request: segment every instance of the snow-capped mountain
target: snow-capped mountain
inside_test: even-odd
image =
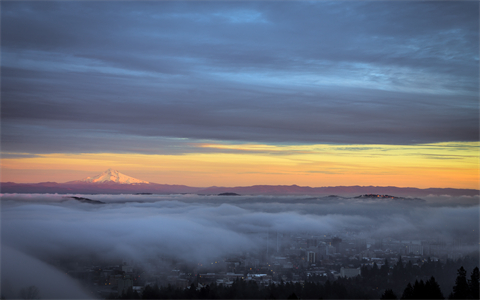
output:
[[[130,184],[149,184],[149,182],[137,179],[126,175],[121,173],[116,170],[110,169],[109,169],[104,172],[103,173],[96,176],[90,177],[80,180],[81,182],[92,183],[109,183]]]

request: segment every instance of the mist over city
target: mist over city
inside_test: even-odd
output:
[[[10,263],[2,265],[2,283],[10,281],[13,289],[34,285],[41,291],[52,291],[50,286],[57,279],[54,275],[49,282],[39,282],[38,279],[18,276],[17,271],[39,274],[55,266],[69,269],[69,275],[81,271],[88,273],[95,267],[122,265],[142,271],[140,280],[154,284],[175,284],[195,278],[194,274],[217,274],[213,279],[259,273],[249,268],[261,268],[271,280],[288,280],[285,276],[287,270],[302,268],[298,275],[307,277],[317,273],[329,278],[334,274],[340,275],[340,267],[348,268],[361,262],[368,264],[382,264],[386,258],[395,259],[404,255],[415,262],[431,257],[457,259],[478,254],[479,237],[478,232],[479,209],[478,197],[429,196],[424,199],[406,198],[401,200],[331,196],[323,197],[299,196],[229,196],[207,195],[88,195],[96,204],[81,202],[74,198],[87,195],[50,194],[8,194],[2,196],[2,246],[8,250],[1,257]],[[98,297],[99,283],[87,285],[84,281],[84,286],[78,290],[91,297]],[[24,254],[30,260],[38,260],[36,264],[17,269],[16,263],[25,262]],[[183,274],[172,280],[171,271],[177,269]],[[230,259],[240,264],[233,269],[228,267]],[[57,276],[66,281],[69,277],[59,272]],[[264,266],[276,264],[275,269],[265,270]],[[62,291],[55,291],[50,297],[61,295]],[[315,258],[308,257],[308,253],[315,253]],[[23,278],[18,283],[14,278]]]

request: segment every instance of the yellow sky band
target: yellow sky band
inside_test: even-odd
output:
[[[176,155],[121,154],[111,153],[79,154],[40,154],[33,157],[2,157],[1,163],[2,173],[1,181],[28,182],[39,182],[50,181],[63,182],[95,175],[111,167],[127,175],[152,182],[170,184],[183,184],[193,186],[238,186],[264,184],[293,184],[313,186],[355,185],[406,186],[423,188],[436,187],[467,188],[479,189],[479,158],[480,142],[451,142],[444,143],[413,145],[294,145],[283,146],[254,144],[193,144],[194,148],[199,148],[199,152]]]

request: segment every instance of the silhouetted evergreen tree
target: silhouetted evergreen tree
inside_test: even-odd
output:
[[[457,272],[457,277],[455,281],[455,285],[453,288],[453,292],[450,296],[451,299],[466,299],[469,295],[469,288],[466,277],[466,271],[462,266]]]
[[[129,287],[126,291],[124,290],[119,298],[120,299],[141,299],[140,296],[136,290],[132,290],[134,289],[131,287]]]
[[[160,292],[158,286],[156,285],[152,287],[148,285],[147,285],[144,290],[142,294],[142,299],[159,299],[160,297]]]
[[[433,276],[426,282],[425,287],[425,292],[426,298],[424,299],[444,299],[443,293],[441,291],[440,287]]]
[[[332,293],[331,292],[332,286],[329,280],[328,279],[324,285],[323,297],[321,298],[332,298],[328,296]]]
[[[392,280],[392,281],[395,285],[397,289],[397,290],[401,290],[405,285],[409,283],[411,279],[407,273],[407,271],[403,263],[401,256],[399,256],[399,260],[393,269]]]
[[[372,277],[374,277],[378,275],[379,275],[379,269],[377,264],[376,261],[373,265],[371,272]]]
[[[401,299],[414,299],[414,292],[413,288],[409,282],[407,286],[404,290]]]
[[[479,291],[479,269],[477,266],[472,272],[469,282],[469,286],[470,296],[472,299],[478,299],[480,298]]]
[[[426,299],[427,295],[426,296],[425,285],[422,279],[419,283],[416,279],[414,286],[413,287],[413,298],[416,299]]]
[[[390,268],[389,263],[387,257],[384,262],[384,264],[380,269],[380,273],[382,281],[385,283],[387,282],[388,275]]]
[[[382,295],[380,299],[397,299],[397,297],[393,291],[392,289],[387,289]]]
[[[289,295],[287,299],[298,299],[298,298],[295,293],[291,293],[293,294]]]

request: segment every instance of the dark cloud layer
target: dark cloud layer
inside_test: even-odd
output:
[[[478,2],[472,2],[224,2],[2,2],[2,151],[28,153],[120,151],[129,152],[177,152],[188,151],[181,147],[168,148],[169,138],[207,139],[277,143],[371,143],[404,144],[451,141],[477,141],[479,136],[478,101]]]

